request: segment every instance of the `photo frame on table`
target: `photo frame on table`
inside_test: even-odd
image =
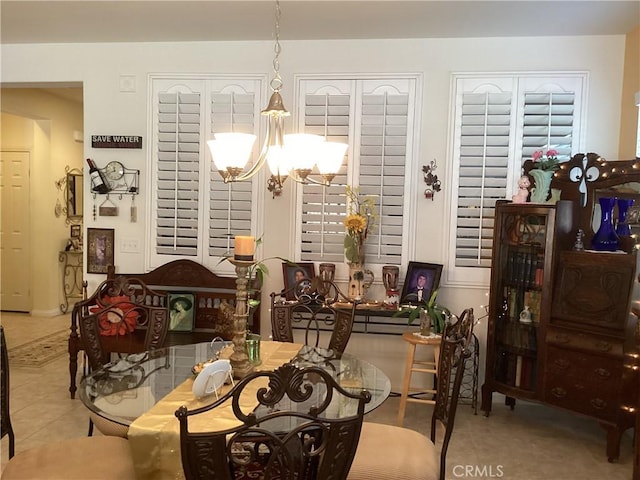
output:
[[[401,303],[408,304],[416,304],[428,302],[432,292],[438,288],[443,267],[443,264],[434,264],[410,261],[408,266],[401,296]]]
[[[169,331],[180,332],[192,332],[194,327],[196,304],[195,295],[191,293],[180,292],[168,293],[168,301],[170,321],[169,326]]]
[[[313,262],[292,264],[284,262],[283,264],[283,268],[284,290],[287,291],[286,300],[295,300],[295,294],[293,291],[289,292],[288,290],[295,285],[301,280],[306,280],[306,283],[299,283],[300,287],[304,287],[310,285],[310,280],[315,277],[315,265]]]
[[[70,228],[70,238],[80,238],[81,236],[81,225],[71,225]]]
[[[108,265],[114,265],[114,229],[88,228],[87,233],[87,273],[107,273]]]

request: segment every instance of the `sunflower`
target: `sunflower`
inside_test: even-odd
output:
[[[358,214],[351,214],[346,217],[344,221],[345,226],[349,232],[359,233],[364,231],[367,225],[366,219],[362,216]]]

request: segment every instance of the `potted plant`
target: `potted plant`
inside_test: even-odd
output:
[[[414,306],[401,308],[398,313],[400,314],[409,311],[408,324],[411,326],[416,319],[420,318],[420,333],[426,336],[431,334],[432,332],[438,334],[443,332],[446,319],[450,316],[450,311],[446,308],[436,303],[436,298],[439,290],[434,290],[429,298],[426,302],[421,302]]]

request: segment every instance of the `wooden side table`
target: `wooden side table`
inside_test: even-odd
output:
[[[430,394],[435,395],[436,389],[415,388],[411,386],[411,377],[414,372],[436,375],[440,351],[441,335],[437,335],[426,337],[418,335],[413,332],[404,332],[401,338],[409,344],[406,360],[405,374],[400,401],[400,405],[397,420],[397,425],[402,426],[406,410],[407,402],[434,404],[436,402],[431,399],[409,397],[409,392],[419,392],[423,394]],[[428,345],[433,346],[434,354],[434,361],[415,360],[415,353],[417,345]]]

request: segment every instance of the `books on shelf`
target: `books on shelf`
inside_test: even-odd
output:
[[[518,286],[526,288],[542,287],[543,283],[543,258],[538,248],[530,247],[509,248],[507,255],[506,270],[506,283],[513,286]]]

